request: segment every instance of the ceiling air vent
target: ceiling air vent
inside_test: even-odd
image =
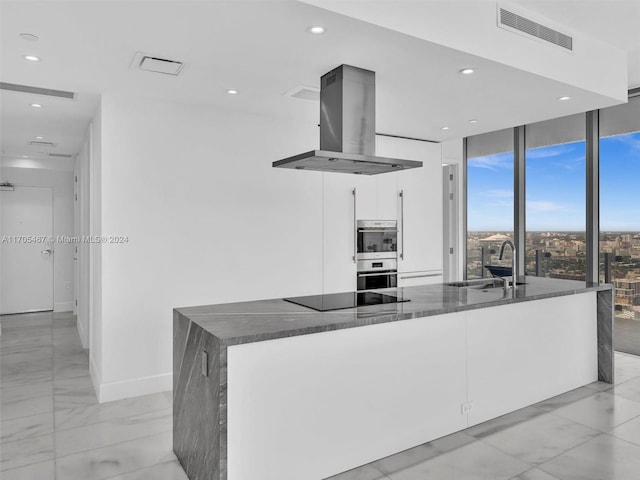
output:
[[[134,57],[131,65],[134,66],[141,70],[168,75],[177,76],[183,71],[184,64],[181,62],[162,58],[137,52]]]
[[[38,147],[53,148],[56,146],[55,144],[51,142],[35,141],[31,141],[30,140],[29,145]]]
[[[288,96],[293,98],[312,101],[319,101],[320,97],[320,89],[316,87],[304,86],[297,86],[283,95]]]
[[[68,99],[75,99],[75,93],[71,92],[49,89],[29,86],[9,83],[0,82],[0,89],[4,90],[11,91],[49,96]]]
[[[569,51],[573,51],[573,38],[570,36],[530,19],[524,17],[502,7],[498,6],[498,26],[504,29],[526,34],[556,45]]]

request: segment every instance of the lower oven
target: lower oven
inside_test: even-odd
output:
[[[397,259],[377,259],[375,260],[359,260],[357,266],[357,290],[366,290],[397,287]]]

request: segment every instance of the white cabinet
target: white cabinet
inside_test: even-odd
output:
[[[355,246],[354,231],[355,205],[355,198],[353,194],[354,184],[354,176],[336,173],[323,173],[322,246],[322,265],[323,293],[332,293],[346,291],[352,291],[356,289],[356,266],[353,260]]]
[[[348,177],[350,176],[351,183],[356,189],[356,215],[357,219],[371,220],[379,218],[377,209],[378,209],[377,189],[378,185],[377,179],[375,176],[363,175],[354,175],[342,174]]]
[[[322,479],[444,436],[467,427],[467,419],[460,409],[467,400],[466,390],[465,311],[359,328],[354,328],[232,346],[228,348],[228,480],[266,479],[295,480]],[[435,478],[427,474],[421,478]]]
[[[469,414],[469,426],[477,424],[596,381],[598,376],[597,301],[595,292],[578,294],[467,311],[467,382],[468,401],[473,402],[473,407]]]
[[[377,155],[394,158],[423,161],[423,167],[400,172],[382,174],[373,176],[333,173],[323,173],[323,293],[330,293],[356,290],[356,268],[353,258],[355,251],[356,220],[397,220],[399,231],[399,256],[398,272],[407,274],[405,279],[399,275],[399,286],[407,286],[441,282],[442,264],[442,194],[441,149],[439,144],[391,137],[377,136],[376,141]]]
[[[397,184],[397,174],[393,173],[389,173],[385,174],[376,175],[377,183],[377,215],[374,219],[383,220],[397,220],[398,191]]]
[[[323,188],[323,293],[332,293],[356,290],[356,264],[354,260],[356,253],[356,219],[377,219],[377,182],[375,177],[335,173],[324,173]]]
[[[377,136],[377,155],[396,158],[423,161],[423,167],[386,175],[395,177],[397,215],[399,231],[399,272],[414,272],[416,278],[410,283],[415,284],[434,283],[432,276],[417,276],[426,272],[430,274],[442,271],[442,171],[441,148],[440,144],[390,137]],[[379,209],[386,209],[387,201],[379,202]]]
[[[397,173],[377,174],[377,217],[374,219],[385,220],[398,220],[398,187],[397,183],[398,179]],[[400,139],[382,136],[376,136],[376,155],[384,157],[397,158],[404,158],[400,152],[401,146]]]

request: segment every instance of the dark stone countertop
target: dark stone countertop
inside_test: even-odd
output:
[[[324,312],[320,312],[279,299],[263,300],[181,308],[176,308],[174,312],[185,317],[195,323],[227,345],[234,345],[376,324],[495,306],[593,291],[609,290],[613,287],[608,284],[599,285],[577,281],[526,276],[524,285],[518,285],[515,297],[511,291],[507,296],[502,288],[482,290],[454,287],[441,284],[399,288],[379,291],[392,293],[396,291],[405,298],[410,298],[409,302],[369,306]]]

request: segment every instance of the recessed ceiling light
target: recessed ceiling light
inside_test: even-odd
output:
[[[32,103],[31,106],[32,107],[37,108],[41,108],[44,107],[40,104],[36,103]]]
[[[441,130],[449,130],[449,127],[447,126],[443,126],[442,125]]]
[[[27,155],[22,155],[23,158],[29,158],[29,156]]]
[[[476,119],[473,119],[469,120],[469,123],[478,123],[478,120]]]
[[[230,95],[237,95],[239,93],[238,90],[233,89],[230,89],[226,90],[226,93]]]
[[[566,101],[571,99],[571,97],[569,96],[562,96],[557,98],[558,101]]]
[[[475,72],[474,68],[467,67],[460,70],[459,73],[463,75],[469,75],[474,73]]]
[[[324,27],[320,26],[312,26],[308,28],[308,32],[314,35],[320,35],[326,32],[326,30]]]
[[[37,41],[40,39],[37,36],[29,33],[22,33],[18,35],[24,40],[31,41]]]
[[[42,136],[36,136],[35,138],[39,140],[43,140],[45,138]]]
[[[33,55],[25,55],[23,56],[24,60],[31,62],[39,62],[42,60],[38,57]]]

